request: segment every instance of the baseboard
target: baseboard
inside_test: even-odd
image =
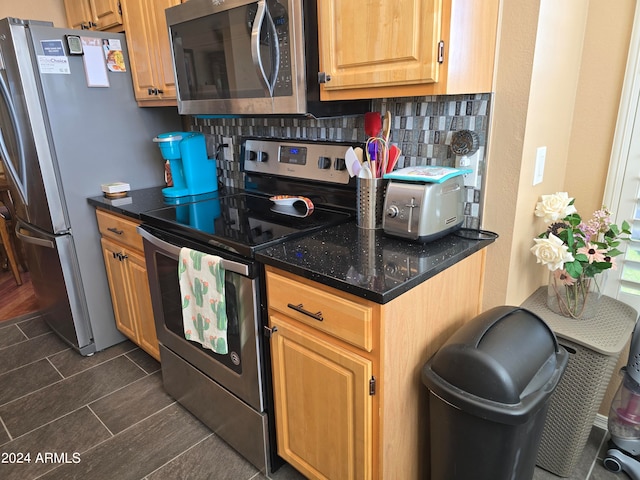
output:
[[[594,422],[594,426],[600,428],[604,430],[608,430],[608,418],[605,416],[601,414],[597,414],[595,419]]]

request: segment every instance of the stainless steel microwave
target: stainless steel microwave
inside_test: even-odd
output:
[[[320,102],[317,9],[317,0],[191,0],[166,10],[176,80],[179,113],[195,115],[306,115],[321,117],[364,113],[370,109],[370,101]]]

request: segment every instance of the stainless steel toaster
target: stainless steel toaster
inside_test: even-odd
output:
[[[440,183],[414,182],[391,180],[387,188],[384,205],[383,229],[386,234],[420,242],[428,242],[441,237],[461,227],[464,219],[464,180],[462,176],[455,176]]]

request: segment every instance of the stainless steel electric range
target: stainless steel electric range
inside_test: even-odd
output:
[[[255,260],[255,251],[279,242],[353,219],[355,211],[355,183],[345,168],[345,153],[352,144],[325,142],[279,141],[250,138],[243,140],[241,153],[245,179],[245,190],[221,190],[200,201],[189,201],[142,214],[143,225],[138,227],[143,239],[157,333],[160,346],[164,387],[173,397],[259,469],[264,472],[273,471],[282,463],[275,451],[275,432],[271,386],[269,342],[263,340],[262,332],[267,323],[263,266]],[[182,309],[178,278],[178,258],[181,246],[222,257],[224,270],[229,353],[221,356],[183,337]],[[305,197],[300,199],[281,196]]]

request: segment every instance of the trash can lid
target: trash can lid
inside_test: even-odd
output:
[[[466,393],[484,399],[509,405],[519,404],[528,395],[540,390],[554,391],[546,384],[559,381],[558,368],[565,369],[566,357],[563,364],[557,358],[561,350],[553,332],[541,318],[529,311],[518,307],[503,306],[491,309],[473,319],[458,330],[433,357],[428,363],[422,378],[428,387],[436,380],[435,376]]]

